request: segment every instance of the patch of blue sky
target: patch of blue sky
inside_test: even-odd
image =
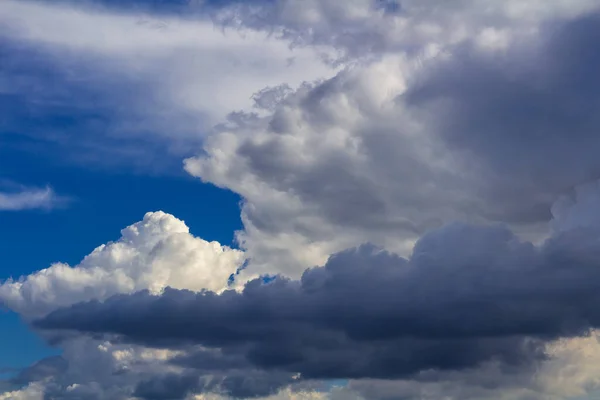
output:
[[[186,221],[192,233],[207,240],[215,240],[234,247],[233,232],[241,228],[238,196],[191,178],[182,171],[181,159],[199,148],[190,145],[176,150],[170,149],[146,119],[152,110],[140,110],[132,106],[137,98],[153,95],[146,86],[133,79],[108,73],[100,77],[89,59],[83,60],[68,55],[58,60],[56,52],[51,56],[41,48],[14,41],[0,41],[0,137],[0,180],[30,187],[44,187],[49,184],[58,194],[72,199],[66,208],[12,212],[0,212],[0,280],[25,275],[59,261],[74,265],[99,245],[118,238],[122,228],[141,219],[147,211],[162,210]],[[6,348],[2,348],[0,367],[22,367],[57,351],[48,347],[12,313],[0,313],[0,329]],[[185,125],[186,115],[175,115],[179,129]],[[195,123],[189,123],[189,136],[194,135]]]

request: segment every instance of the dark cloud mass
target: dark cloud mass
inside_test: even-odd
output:
[[[19,385],[27,384],[29,383],[38,381],[61,374],[67,370],[68,364],[66,360],[60,356],[53,356],[51,357],[45,358],[20,371],[15,377],[10,380],[11,383]]]
[[[171,374],[161,377],[156,377],[140,382],[132,395],[149,400],[172,400],[185,398],[186,394],[191,390],[199,385],[199,380],[197,376],[190,375]]]
[[[498,361],[512,368],[525,368],[546,357],[543,345],[549,339],[583,335],[591,328],[600,326],[600,314],[597,305],[600,300],[600,247],[595,243],[600,236],[595,230],[580,228],[556,235],[539,248],[519,240],[506,228],[453,224],[422,237],[409,260],[367,245],[332,256],[325,266],[308,269],[299,281],[281,278],[266,284],[260,279],[248,283],[242,293],[228,291],[220,295],[210,292],[198,293],[169,289],[159,296],[146,292],[116,296],[104,302],[86,302],[54,312],[34,324],[42,329],[64,329],[121,335],[124,340],[144,344],[185,343],[220,349],[230,355],[211,365],[213,369],[251,368],[301,374],[303,378],[400,378],[431,369],[456,370],[474,367],[488,361]],[[175,360],[176,364],[202,369],[206,362],[196,356],[184,356]]]
[[[481,181],[480,194],[488,201],[484,215],[489,219],[520,224],[549,219],[549,206],[561,194],[580,184],[596,180],[600,177],[600,159],[596,156],[600,145],[598,130],[600,126],[600,80],[595,76],[600,64],[600,48],[594,44],[600,40],[600,14],[591,14],[571,21],[548,24],[542,28],[543,35],[514,45],[503,52],[489,52],[478,50],[468,41],[455,48],[449,62],[433,63],[432,68],[425,68],[421,75],[399,100],[413,110],[418,111],[442,141],[447,151],[454,151],[470,163],[478,167]]]

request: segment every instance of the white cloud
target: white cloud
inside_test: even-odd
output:
[[[216,242],[209,242],[193,236],[183,221],[163,212],[153,212],[145,215],[143,220],[123,229],[119,240],[99,246],[75,266],[58,263],[17,280],[9,280],[0,284],[0,303],[27,319],[38,317],[59,307],[95,299],[102,300],[112,295],[133,292],[145,289],[158,293],[167,286],[198,291],[205,289],[219,291],[227,287],[228,278],[243,264],[245,257],[243,252],[223,246]],[[0,399],[36,400],[44,394],[60,393],[88,397],[93,395],[103,399],[124,399],[140,379],[179,369],[165,364],[176,352],[101,341],[83,336],[75,336],[61,342],[62,357],[68,361],[68,369],[59,376],[50,378],[44,382],[35,383],[23,390],[0,395]]]
[[[332,45],[343,51],[352,58],[374,53],[422,52],[426,49],[449,45],[470,38],[487,46],[502,46],[508,39],[535,32],[541,22],[558,18],[573,17],[597,8],[596,0],[509,0],[505,1],[485,0],[459,0],[448,2],[436,0],[286,0],[277,0],[264,6],[240,4],[220,10],[216,18],[224,23],[273,30],[298,43]]]
[[[18,191],[4,192],[0,191],[0,211],[14,211],[30,209],[50,209],[64,204],[68,200],[65,198],[57,195],[52,188],[48,187],[44,188],[25,188]]]
[[[136,99],[137,104],[127,104],[128,109],[142,109],[153,124],[161,122],[160,130],[174,141],[177,136],[177,120],[171,117],[178,112],[194,113],[198,117],[196,121],[198,131],[220,121],[231,111],[252,108],[251,95],[265,87],[286,83],[294,87],[306,80],[312,80],[332,75],[332,69],[324,64],[314,49],[290,48],[287,42],[265,33],[251,30],[219,29],[207,18],[166,17],[121,13],[96,8],[43,2],[5,0],[0,3],[0,35],[9,41],[30,43],[50,55],[52,61],[66,69],[76,62],[84,62],[97,76],[87,76],[84,83],[102,87],[110,74],[120,76],[126,80],[143,82],[146,87],[155,88],[153,97]],[[3,84],[11,86],[9,80]]]
[[[396,174],[387,177],[382,171],[397,169],[405,157],[414,158],[425,151],[409,141],[411,136],[389,130],[394,124],[403,125],[392,102],[405,88],[405,74],[411,67],[403,57],[390,56],[366,67],[352,68],[315,87],[306,87],[287,97],[271,115],[263,119],[247,118],[238,125],[209,137],[205,143],[205,155],[185,160],[185,167],[188,172],[218,186],[229,188],[245,198],[242,215],[245,230],[239,238],[250,254],[252,266],[247,272],[280,272],[296,277],[307,267],[323,263],[328,254],[368,241],[386,245],[398,240],[396,244],[402,247],[402,233],[390,237],[390,232],[404,225],[406,217],[392,212],[403,207],[402,203],[395,203],[393,197],[404,190],[399,181],[387,181],[392,178],[403,179]],[[361,149],[367,139],[389,138],[388,149],[396,149],[397,162],[382,154],[370,154]],[[391,207],[384,212],[382,207]]]
[[[26,317],[40,316],[58,307],[94,299],[102,300],[119,293],[130,293],[145,289],[158,292],[168,286],[198,291],[203,289],[220,290],[226,287],[229,276],[245,261],[243,252],[223,246],[216,242],[208,242],[193,236],[183,221],[163,212],[147,213],[143,220],[122,230],[120,239],[97,248],[74,267],[59,262],[47,268],[15,280],[10,279],[0,285],[0,303]]]
[[[43,386],[38,383],[32,383],[25,388],[18,390],[4,393],[0,393],[0,400],[43,400],[44,398]]]

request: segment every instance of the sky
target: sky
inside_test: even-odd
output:
[[[1,0],[0,11],[0,400],[231,400],[588,400],[600,398],[600,223],[600,78],[600,7],[596,0],[250,0]]]

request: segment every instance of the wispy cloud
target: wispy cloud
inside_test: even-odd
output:
[[[53,189],[49,186],[44,188],[25,188],[18,191],[0,191],[0,211],[15,211],[31,209],[52,209],[60,206],[64,206],[68,201],[68,198],[57,195]]]
[[[0,67],[0,98],[5,97],[11,113],[0,125],[0,129],[44,143],[43,152],[49,142],[57,147],[67,160],[75,159],[92,164],[122,161],[136,165],[142,160],[145,164],[157,164],[170,157],[180,160],[193,148],[198,148],[206,132],[233,111],[253,108],[252,95],[268,86],[273,87],[285,83],[295,88],[304,82],[331,76],[335,71],[322,60],[317,49],[291,48],[288,42],[269,34],[250,29],[220,29],[206,16],[179,17],[172,15],[162,17],[135,12],[125,12],[90,6],[5,0],[0,3],[0,24],[1,56],[9,61]]]

